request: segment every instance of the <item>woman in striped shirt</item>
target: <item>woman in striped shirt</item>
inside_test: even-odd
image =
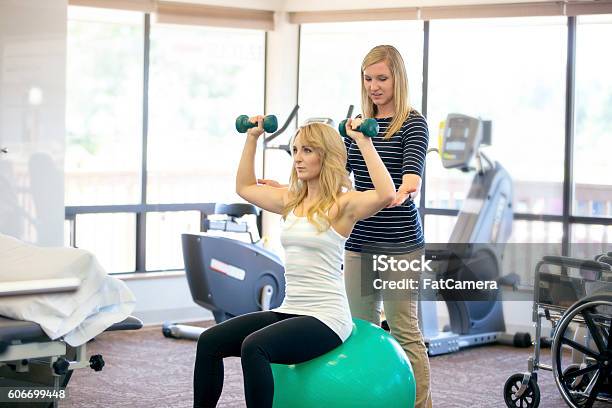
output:
[[[362,83],[361,90],[363,119],[375,118],[379,126],[379,133],[371,140],[393,179],[396,189],[396,199],[386,208],[371,217],[357,222],[345,246],[345,281],[351,312],[354,317],[380,324],[382,302],[391,332],[406,352],[412,364],[417,384],[416,408],[431,407],[429,362],[423,338],[418,326],[418,290],[376,289],[373,261],[385,254],[387,262],[392,257],[405,265],[419,265],[414,260],[421,260],[424,253],[424,238],[418,211],[412,199],[420,189],[428,143],[428,128],[425,118],[410,106],[409,101],[407,76],[403,59],[397,49],[387,44],[375,47],[365,56],[361,68]],[[348,155],[347,170],[353,173],[356,191],[370,190],[373,186],[362,155],[352,138],[344,138]],[[418,280],[420,273],[416,270],[400,270],[390,271],[389,267],[385,273],[380,273],[379,280],[399,282],[407,278]]]
[[[364,119],[373,118],[379,123],[379,133],[371,139],[375,148],[393,179],[396,190],[396,198],[389,206],[370,217],[356,223],[345,245],[344,272],[345,284],[351,312],[354,317],[380,324],[383,303],[386,318],[392,333],[404,349],[411,362],[415,374],[417,389],[415,408],[428,408],[432,406],[429,363],[426,348],[418,324],[418,287],[405,289],[378,288],[387,283],[400,283],[408,278],[417,283],[421,273],[416,270],[393,269],[393,264],[389,261],[387,271],[377,274],[374,267],[374,261],[394,259],[396,267],[399,263],[417,265],[424,254],[424,238],[418,211],[412,199],[420,190],[429,136],[425,118],[410,106],[407,77],[403,60],[396,48],[388,45],[380,45],[372,49],[364,58],[361,68],[362,117],[353,120],[352,126],[359,126]],[[354,184],[357,191],[372,190],[373,185],[361,153],[352,139],[347,136],[344,141],[348,156],[347,170],[354,175]],[[258,183],[279,187],[279,183],[273,180],[259,179]]]

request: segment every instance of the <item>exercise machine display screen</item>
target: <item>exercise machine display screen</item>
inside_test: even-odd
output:
[[[449,114],[444,123],[443,139],[441,145],[441,157],[445,168],[468,168],[480,144],[482,137],[482,120],[461,114]]]
[[[445,147],[445,151],[455,151],[460,152],[464,151],[466,146],[465,142],[459,141],[447,141]]]

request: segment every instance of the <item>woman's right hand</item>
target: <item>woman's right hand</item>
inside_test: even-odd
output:
[[[358,128],[362,124],[363,120],[362,118],[356,118],[354,119],[348,118],[346,124],[346,134],[350,137],[356,142],[360,142],[361,141],[369,138],[362,133],[355,130],[354,129]]]
[[[263,122],[264,116],[262,115],[258,115],[249,118],[249,122],[252,123],[257,123],[257,127],[254,127],[247,130],[247,135],[255,138],[256,140],[264,131],[263,126]]]

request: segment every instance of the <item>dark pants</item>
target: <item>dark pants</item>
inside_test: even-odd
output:
[[[293,364],[304,362],[324,354],[340,345],[342,341],[334,331],[314,317],[279,313],[270,311],[260,311],[232,318],[205,331],[198,340],[194,376],[194,408],[215,407],[221,394],[224,376],[223,357],[241,356],[246,402],[248,408],[271,408],[273,403],[274,385],[270,363]]]

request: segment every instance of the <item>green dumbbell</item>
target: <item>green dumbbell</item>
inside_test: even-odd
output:
[[[379,127],[377,121],[372,118],[368,118],[363,121],[359,127],[355,130],[362,133],[368,137],[373,137],[377,135],[379,131]],[[346,129],[346,125],[347,119],[340,122],[338,130],[343,137],[347,137]]]
[[[246,115],[240,115],[236,120],[236,130],[240,133],[245,133],[249,128],[257,127],[257,123],[253,123],[249,122],[249,117]],[[277,119],[275,115],[268,115],[264,117],[263,123],[263,127],[266,133],[270,133],[275,132],[278,128],[278,123]]]

